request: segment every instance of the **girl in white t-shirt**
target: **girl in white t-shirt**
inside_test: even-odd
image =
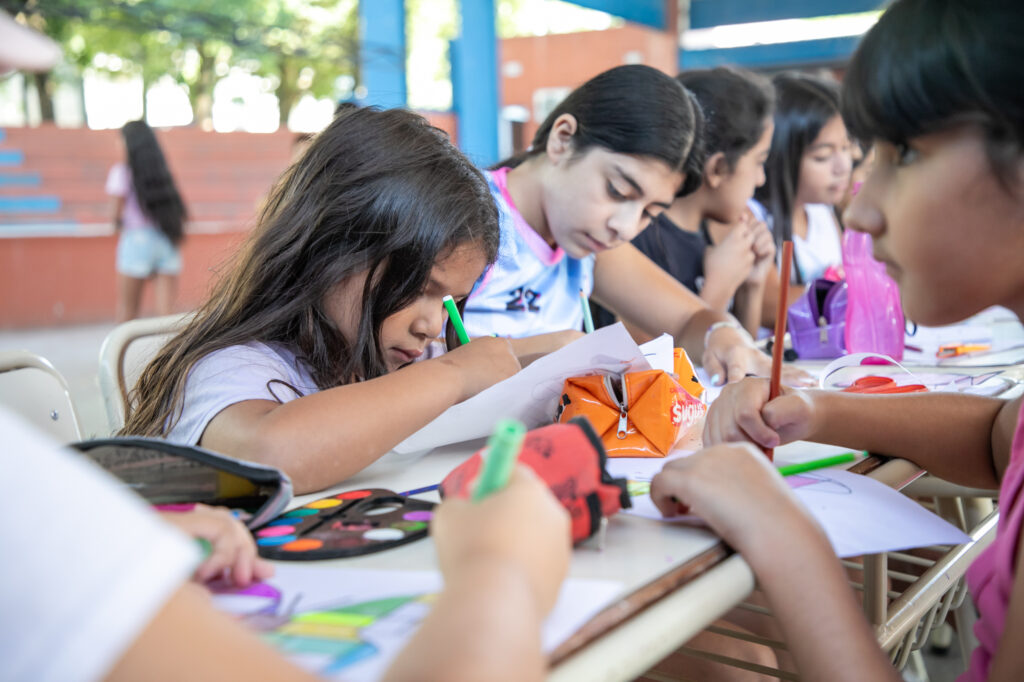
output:
[[[276,185],[252,234],[191,321],[150,363],[134,388],[123,434],[164,437],[275,466],[289,473],[299,494],[325,488],[357,473],[450,407],[516,372],[521,367],[508,339],[481,338],[434,359],[425,359],[444,327],[443,296],[463,300],[498,249],[498,215],[485,180],[444,134],[410,111],[349,108],[344,109]]]
[[[775,125],[766,171],[766,183],[754,194],[765,210],[780,254],[782,241],[791,239],[794,243],[793,285],[789,290],[790,304],[802,295],[805,284],[824,275],[829,268],[841,266],[841,229],[832,207],[841,200],[848,186],[852,167],[850,139],[840,114],[838,84],[830,80],[799,73],[782,73],[773,78],[776,94]],[[773,326],[779,292],[778,275],[775,271],[769,276],[763,301],[762,325]]]

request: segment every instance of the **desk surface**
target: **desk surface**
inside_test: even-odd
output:
[[[612,580],[624,584],[620,597],[553,653],[551,680],[626,680],[638,676],[749,595],[755,580],[747,564],[708,530],[664,523],[621,513],[609,521],[603,550],[592,539],[574,550],[569,570],[570,577]],[[334,489],[295,498],[294,507],[333,493],[365,487],[384,487],[398,492],[433,485],[484,443],[476,441],[441,448],[419,459],[401,458],[381,461]],[[375,554],[322,563],[357,569],[382,569],[437,570],[437,562],[433,544],[429,539]],[[816,458],[837,448],[807,443],[796,443],[779,448],[775,457],[784,463]],[[908,463],[889,462],[881,468],[903,465],[895,478],[909,481],[918,470]],[[436,492],[418,496],[437,501]]]
[[[613,580],[624,584],[620,597],[553,653],[550,680],[627,680],[638,676],[749,595],[755,580],[747,564],[707,530],[663,523],[621,513],[609,521],[604,550],[589,541],[574,550],[569,570],[570,577]],[[424,457],[388,456],[334,489],[295,498],[294,507],[339,491],[368,487],[383,487],[399,492],[433,485],[484,443],[479,440],[437,449]],[[433,543],[428,539],[376,554],[336,561],[338,566],[359,569],[382,569],[437,570],[437,562]],[[857,463],[852,469],[900,489],[925,473],[910,462],[873,457]],[[776,460],[787,463],[816,458],[837,451],[833,447],[801,442],[776,449]],[[420,497],[438,500],[435,492]]]

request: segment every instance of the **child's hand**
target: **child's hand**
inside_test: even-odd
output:
[[[739,286],[746,280],[755,264],[754,235],[750,225],[742,218],[729,231],[719,243],[706,249],[704,258],[705,288],[709,285],[728,292],[730,298]]]
[[[765,377],[770,376],[771,370],[772,358],[752,345],[747,335],[733,327],[717,327],[707,338],[707,342],[702,359],[703,366],[715,385],[737,382],[750,375]],[[782,367],[782,380],[784,384],[794,386],[812,386],[816,384],[815,378],[805,371],[791,365]]]
[[[721,326],[712,331],[706,338],[707,342],[702,359],[702,365],[711,377],[714,385],[739,381],[748,374],[760,374],[770,371],[771,358],[752,345],[749,335],[735,328],[728,326]]]
[[[750,212],[749,218],[751,222],[752,246],[754,257],[754,263],[746,282],[750,284],[763,284],[766,280],[768,274],[774,265],[775,260],[776,248],[772,234],[764,221],[757,221]]]
[[[462,390],[459,402],[468,399],[483,390],[513,375],[522,368],[508,339],[491,337],[480,337],[443,355],[439,360],[455,366],[462,381]]]
[[[541,613],[547,613],[554,604],[561,584],[567,570],[571,547],[571,538],[568,513],[559,503],[542,480],[529,467],[518,465],[506,487],[479,502],[450,498],[440,505],[432,521],[431,532],[436,544],[441,568],[447,582],[457,581],[460,571],[478,561],[497,561],[521,570],[529,583]]]
[[[762,452],[749,444],[727,444],[705,449],[691,456],[671,460],[651,482],[651,498],[664,515],[673,516],[684,510],[701,518],[732,547],[755,562],[784,546],[787,540],[815,525],[800,506],[787,485]]]
[[[265,580],[273,575],[274,569],[270,563],[258,557],[254,541],[248,530],[227,509],[197,504],[193,511],[160,513],[162,518],[193,538],[206,540],[212,545],[212,552],[198,567],[193,576],[194,581],[203,583],[229,572],[229,578],[236,585],[243,587],[255,581]]]
[[[769,380],[760,378],[748,378],[738,383],[726,386],[708,410],[703,437],[705,446],[731,442],[751,442],[766,448],[772,448],[792,441],[805,439],[815,431],[820,416],[815,401],[819,394],[815,391],[799,390],[784,388],[781,395],[768,403]]]

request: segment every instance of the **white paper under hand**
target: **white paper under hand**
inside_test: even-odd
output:
[[[647,370],[651,368],[640,349],[621,323],[597,330],[548,355],[537,360],[513,376],[450,408],[433,421],[396,446],[393,451],[400,453],[422,452],[444,445],[483,437],[491,433],[497,421],[503,418],[517,419],[531,429],[552,422],[565,379],[570,377],[606,371]]]

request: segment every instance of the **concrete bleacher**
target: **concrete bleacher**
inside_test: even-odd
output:
[[[119,130],[62,129],[48,124],[37,128],[11,128],[0,131],[0,328],[7,329],[105,321],[112,318],[116,287],[114,264],[116,240],[111,223],[111,200],[104,191],[108,170],[123,157]],[[181,277],[179,302],[182,309],[193,307],[206,295],[212,276],[234,251],[251,225],[263,198],[290,161],[293,133],[283,130],[273,134],[211,133],[189,127],[156,131],[190,214],[183,254],[186,263]]]
[[[123,158],[119,130],[60,129],[49,124],[35,128],[10,128],[0,140],[0,232],[32,235],[32,225],[64,225],[67,232],[82,233],[74,227],[109,225],[111,208],[103,187],[110,168]],[[292,135],[288,130],[270,134],[212,133],[192,128],[177,128],[156,131],[191,217],[193,231],[237,230],[250,220],[263,195],[290,160]]]
[[[114,266],[116,240],[111,223],[111,200],[104,191],[108,171],[123,157],[119,130],[64,129],[45,124],[39,127],[0,129],[0,330],[112,321],[117,290]],[[291,160],[294,133],[284,130],[269,134],[205,132],[188,126],[156,131],[190,214],[183,251],[184,263],[178,299],[179,310],[192,309],[207,295],[213,277],[234,252],[252,225],[262,199]],[[432,123],[455,137],[456,120],[450,112],[423,112]],[[143,314],[153,310],[148,286],[143,301]]]

